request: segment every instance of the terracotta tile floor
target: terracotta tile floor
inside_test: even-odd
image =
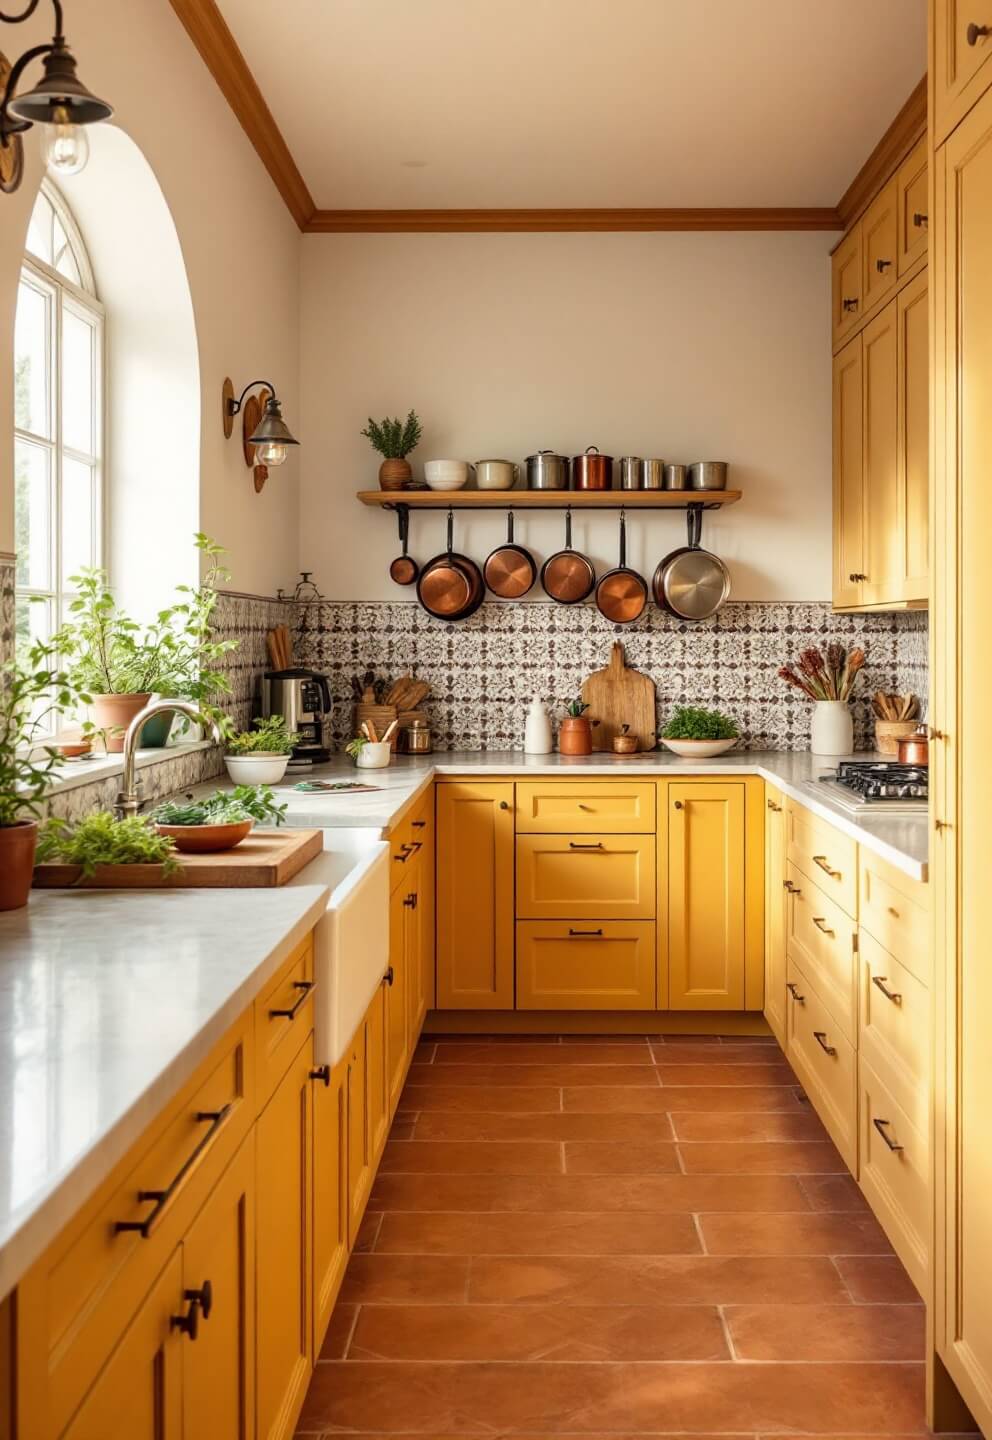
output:
[[[918,1297],[774,1042],[673,1037],[488,1039],[472,1037],[423,1042],[414,1060],[364,1223],[300,1420],[299,1435],[389,1437],[627,1440],[644,1435],[771,1437],[913,1435],[924,1433],[924,1312]]]

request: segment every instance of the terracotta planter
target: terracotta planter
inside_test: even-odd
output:
[[[91,719],[98,730],[105,732],[105,745],[107,753],[120,753],[123,749],[125,733],[131,721],[149,702],[151,693],[94,695],[91,710]]]
[[[379,482],[381,490],[390,491],[405,489],[412,477],[412,469],[408,461],[404,459],[385,459],[380,466],[379,473]]]
[[[577,717],[567,716],[560,722],[558,739],[559,743],[559,753],[567,755],[590,755],[592,751],[591,723],[585,716]]]
[[[12,910],[26,905],[31,887],[38,826],[34,820],[19,821],[13,825],[0,827],[0,911]]]

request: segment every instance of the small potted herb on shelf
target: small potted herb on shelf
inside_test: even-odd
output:
[[[736,744],[740,731],[735,721],[721,712],[702,707],[676,706],[663,729],[659,733],[659,738],[668,749],[680,756],[699,759],[712,758],[728,751]]]
[[[559,724],[559,753],[569,755],[590,755],[592,751],[592,724],[584,712],[590,707],[579,699],[574,699],[566,705],[566,714]]]
[[[379,487],[386,491],[401,490],[407,487],[412,477],[412,469],[406,457],[420,442],[422,427],[416,412],[411,409],[405,422],[401,422],[398,417],[384,419],[378,422],[369,417],[367,426],[361,433],[384,458],[379,470]]]
[[[290,731],[280,714],[253,720],[251,729],[232,734],[226,740],[225,766],[231,780],[236,784],[275,784],[283,778],[293,749],[300,739],[297,732]]]
[[[212,796],[197,801],[190,795],[182,802],[163,802],[153,810],[149,817],[160,835],[169,837],[179,851],[190,853],[208,853],[232,849],[243,841],[257,822],[278,827],[284,823],[286,806],[277,804],[270,788],[265,785],[235,786],[232,792],[216,791]]]

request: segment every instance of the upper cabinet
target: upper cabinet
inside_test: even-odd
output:
[[[833,254],[832,299],[834,348],[859,326],[863,310],[862,299],[862,231],[859,223],[844,238]]]
[[[927,256],[928,212],[928,173],[926,155],[926,140],[922,139],[901,166],[896,178],[897,190],[898,251],[897,260],[898,277],[902,279],[916,262]]]
[[[932,95],[934,142],[938,147],[960,122],[992,82],[992,68],[988,63],[992,53],[992,0],[934,0],[932,35],[933,76]]]
[[[893,293],[897,279],[897,180],[894,176],[868,208],[861,222],[862,294],[863,309],[866,314]]]

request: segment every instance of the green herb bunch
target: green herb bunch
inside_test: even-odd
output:
[[[235,756],[259,754],[289,754],[300,739],[298,732],[289,731],[281,714],[254,719],[252,729],[232,734],[226,740],[227,753]]]
[[[287,805],[277,803],[270,786],[236,786],[230,791],[218,790],[211,796],[196,801],[190,793],[183,801],[163,802],[151,812],[150,818],[154,823],[175,826],[190,826],[235,824],[250,820],[278,827],[284,823]]]
[[[415,411],[411,409],[405,422],[401,422],[397,417],[384,419],[378,422],[369,417],[367,427],[360,433],[369,440],[375,450],[387,459],[403,459],[418,445],[422,434],[422,427]]]
[[[589,708],[588,704],[583,702],[579,699],[575,699],[567,703],[566,710],[567,715],[573,718],[579,718]]]
[[[54,748],[44,745],[32,746],[36,737],[50,727],[45,721],[57,705],[67,709],[75,701],[66,675],[54,665],[54,647],[39,642],[32,646],[24,660],[9,661],[0,668],[0,827],[14,826],[21,819],[38,815],[51,773],[60,764],[60,756]]]
[[[177,867],[173,854],[174,844],[171,838],[158,833],[150,819],[136,815],[118,821],[110,812],[98,812],[74,823],[54,818],[47,819],[40,828],[36,854],[36,864],[55,862],[81,866],[84,877],[93,876],[98,865],[120,865],[147,864],[162,865],[165,873],[172,873]]]
[[[345,750],[348,755],[357,762],[359,756],[365,747],[370,742],[363,736],[357,736],[346,744]]]
[[[700,707],[675,706],[665,726],[660,733],[660,738],[683,740],[715,740],[734,739],[739,736],[739,728],[735,721],[721,712]]]

